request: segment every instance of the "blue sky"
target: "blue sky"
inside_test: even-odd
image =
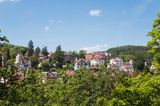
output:
[[[49,50],[54,51],[57,45],[62,45],[62,50],[77,50],[84,49],[90,51],[102,50],[106,50],[109,48],[124,45],[145,45],[149,39],[147,33],[151,30],[153,21],[156,17],[156,15],[160,10],[160,0],[0,0],[0,29],[2,29],[2,34],[6,34],[12,44],[27,46],[29,40],[33,40],[35,45],[41,47],[47,46]]]

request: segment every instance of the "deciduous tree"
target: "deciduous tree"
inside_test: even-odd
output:
[[[56,66],[56,68],[62,68],[64,61],[64,53],[61,49],[61,48],[60,44],[59,46],[57,46],[55,53],[53,55],[53,61],[55,62]]]
[[[150,53],[153,54],[153,64],[156,66],[159,71],[160,69],[160,12],[159,14],[158,12],[157,17],[153,24],[153,28],[151,32],[148,33],[148,34],[151,38],[151,39],[148,43],[147,45],[150,47]]]
[[[34,52],[34,44],[32,40],[30,40],[28,44],[28,56],[32,56]]]

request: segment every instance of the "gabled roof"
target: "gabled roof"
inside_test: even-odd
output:
[[[123,60],[117,57],[113,58],[109,61],[111,61],[116,62],[121,60]]]
[[[95,53],[91,54],[87,54],[85,55],[85,59],[89,59],[100,60],[104,60],[106,58],[105,54],[99,53]]]
[[[91,59],[95,56],[92,54],[86,54],[85,57],[85,59]]]
[[[97,54],[92,58],[95,60],[104,60],[105,59],[105,55],[103,54]]]

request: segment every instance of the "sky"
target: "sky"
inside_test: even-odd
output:
[[[29,40],[33,40],[35,47],[39,46],[41,48],[47,46],[50,51],[54,51],[57,46],[61,45],[63,50],[67,51],[78,50],[76,51],[83,49],[89,51],[87,52],[106,50],[110,48],[125,45],[145,45],[150,39],[147,35],[148,32],[151,31],[153,22],[156,18],[156,14],[160,11],[160,0],[0,0],[0,28],[2,31],[1,35],[6,35],[10,41],[11,44],[26,46],[28,45]]]

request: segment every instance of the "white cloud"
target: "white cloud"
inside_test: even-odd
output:
[[[44,29],[44,31],[49,31],[51,28],[49,26],[45,26]]]
[[[20,2],[22,0],[0,0],[0,3],[7,2]]]
[[[88,52],[103,51],[107,50],[108,45],[106,44],[102,44],[104,45],[97,44],[97,45],[90,47],[84,47],[79,50],[86,50]]]
[[[92,16],[101,16],[102,12],[102,11],[98,9],[96,10],[90,10],[89,15]]]
[[[136,17],[142,14],[146,11],[148,6],[156,0],[142,0],[142,2],[134,7],[133,10],[133,15]]]

